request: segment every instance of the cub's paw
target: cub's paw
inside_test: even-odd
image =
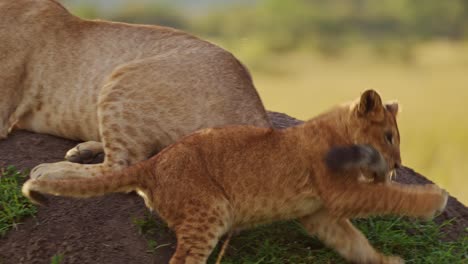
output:
[[[401,257],[397,256],[385,256],[382,261],[381,263],[384,264],[404,264],[405,262]]]
[[[440,214],[445,210],[448,201],[449,195],[449,194],[446,190],[442,189],[441,190],[441,199],[438,207],[435,213],[436,216]]]
[[[432,185],[427,186],[431,196],[431,199],[426,200],[430,203],[430,209],[427,215],[423,216],[423,219],[428,220],[429,220],[442,213],[446,207],[449,196],[448,192],[434,184],[430,184]]]
[[[94,163],[98,159],[102,160],[104,152],[103,148],[103,144],[101,142],[91,141],[81,143],[76,146],[68,151],[65,156],[65,159],[70,162],[79,163],[83,164]]]
[[[37,186],[33,186],[35,185],[35,180],[30,179],[23,184],[22,191],[23,195],[27,198],[33,203],[37,205],[43,206],[47,206],[48,204],[48,200],[45,196],[41,194],[39,190],[36,190]]]

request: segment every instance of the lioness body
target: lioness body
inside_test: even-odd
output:
[[[134,25],[101,21],[85,21],[74,16],[53,0],[0,0],[0,63],[0,138],[4,138],[13,127],[77,140],[103,142],[92,145],[105,151],[105,165],[87,166],[86,175],[91,171],[97,175],[109,168],[117,169],[147,158],[184,135],[202,128],[233,124],[247,124],[266,127],[270,126],[266,113],[247,71],[231,54],[212,44],[177,30],[162,27]],[[44,176],[55,177],[59,171],[70,176],[83,176],[85,172],[84,166],[68,163],[42,165],[31,174],[35,177]]]
[[[394,183],[369,184],[356,181],[357,177],[361,172],[357,166],[335,174],[323,160],[332,147],[353,144],[370,144],[382,154],[390,170],[400,163],[398,130],[396,126],[395,114],[383,107],[377,94],[373,91],[364,93],[359,106],[339,108],[309,121],[302,125],[282,130],[244,126],[210,129],[206,129],[185,138],[164,150],[150,160],[139,163],[119,174],[80,180],[30,180],[23,186],[23,193],[32,200],[39,199],[38,192],[77,197],[88,197],[113,192],[123,192],[135,190],[143,197],[147,206],[156,210],[176,233],[178,244],[170,263],[204,263],[222,235],[233,230],[276,220],[299,219],[311,235],[317,235],[324,243],[338,251],[347,260],[359,263],[402,263],[401,258],[384,256],[373,249],[364,236],[354,228],[348,218],[361,217],[378,214],[394,214],[421,217],[430,217],[445,206],[447,194],[433,186],[404,186]],[[388,142],[384,135],[390,131],[396,138]]]

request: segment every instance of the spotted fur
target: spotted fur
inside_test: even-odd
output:
[[[372,145],[384,158],[389,170],[393,168],[392,164],[400,163],[398,130],[394,113],[385,109],[378,94],[373,90],[364,92],[359,102],[350,106],[339,107],[297,126],[282,130],[244,126],[208,129],[191,135],[170,146],[152,158],[120,172],[95,178],[50,180],[34,179],[27,181],[23,187],[23,193],[32,200],[42,193],[78,197],[88,197],[123,191],[136,190],[144,199],[147,206],[158,213],[176,233],[177,247],[170,263],[205,263],[221,236],[232,231],[278,220],[298,219],[309,233],[316,236],[350,262],[361,263],[404,263],[399,257],[386,256],[376,251],[367,240],[350,222],[350,218],[392,214],[428,218],[444,208],[447,200],[447,193],[434,185],[416,186],[393,183],[385,184],[370,184],[356,181],[356,176],[362,172],[357,167],[338,172],[329,168],[324,158],[333,147],[357,144]],[[396,136],[392,143],[386,141],[385,134],[390,131]]]

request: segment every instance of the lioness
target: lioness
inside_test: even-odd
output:
[[[399,137],[395,114],[396,105],[384,106],[378,94],[373,91],[366,91],[357,104],[339,107],[301,125],[282,130],[244,126],[238,126],[204,130],[187,137],[167,148],[149,160],[139,163],[119,173],[87,179],[28,180],[23,187],[24,195],[37,202],[43,198],[40,193],[78,197],[89,197],[115,192],[125,192],[135,190],[143,197],[147,206],[157,212],[177,234],[177,248],[170,263],[204,263],[222,235],[230,231],[272,221],[297,218],[311,235],[316,235],[327,245],[333,248],[347,260],[359,263],[403,263],[402,258],[383,255],[375,250],[366,239],[350,222],[349,218],[383,214],[394,214],[428,218],[444,208],[447,200],[447,193],[434,185],[426,186],[405,186],[395,183],[365,183],[355,180],[361,172],[361,165],[373,167],[374,162],[363,162],[367,155],[358,155],[355,166],[348,166],[338,174],[328,167],[325,158],[333,147],[360,144],[372,145],[379,153],[378,159],[384,157],[387,173],[400,164]]]
[[[105,163],[94,165],[84,165],[66,162],[39,165],[32,170],[31,177],[77,177],[97,175],[109,170],[117,170],[147,158],[183,136],[201,128],[221,126],[228,124],[246,124],[265,127],[270,126],[265,110],[246,69],[232,54],[212,44],[180,31],[165,27],[138,25],[101,21],[83,20],[70,14],[62,5],[53,0],[0,0],[0,139],[5,137],[14,128],[54,135],[70,139],[87,141],[68,152],[67,160],[82,161],[100,152],[105,151]]]

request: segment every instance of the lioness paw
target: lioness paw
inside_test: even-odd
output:
[[[73,148],[68,151],[65,156],[65,159],[70,162],[86,164],[89,163],[93,163],[99,156],[103,156],[104,151],[102,142],[91,141],[87,141],[89,142],[84,142],[79,144]]]

